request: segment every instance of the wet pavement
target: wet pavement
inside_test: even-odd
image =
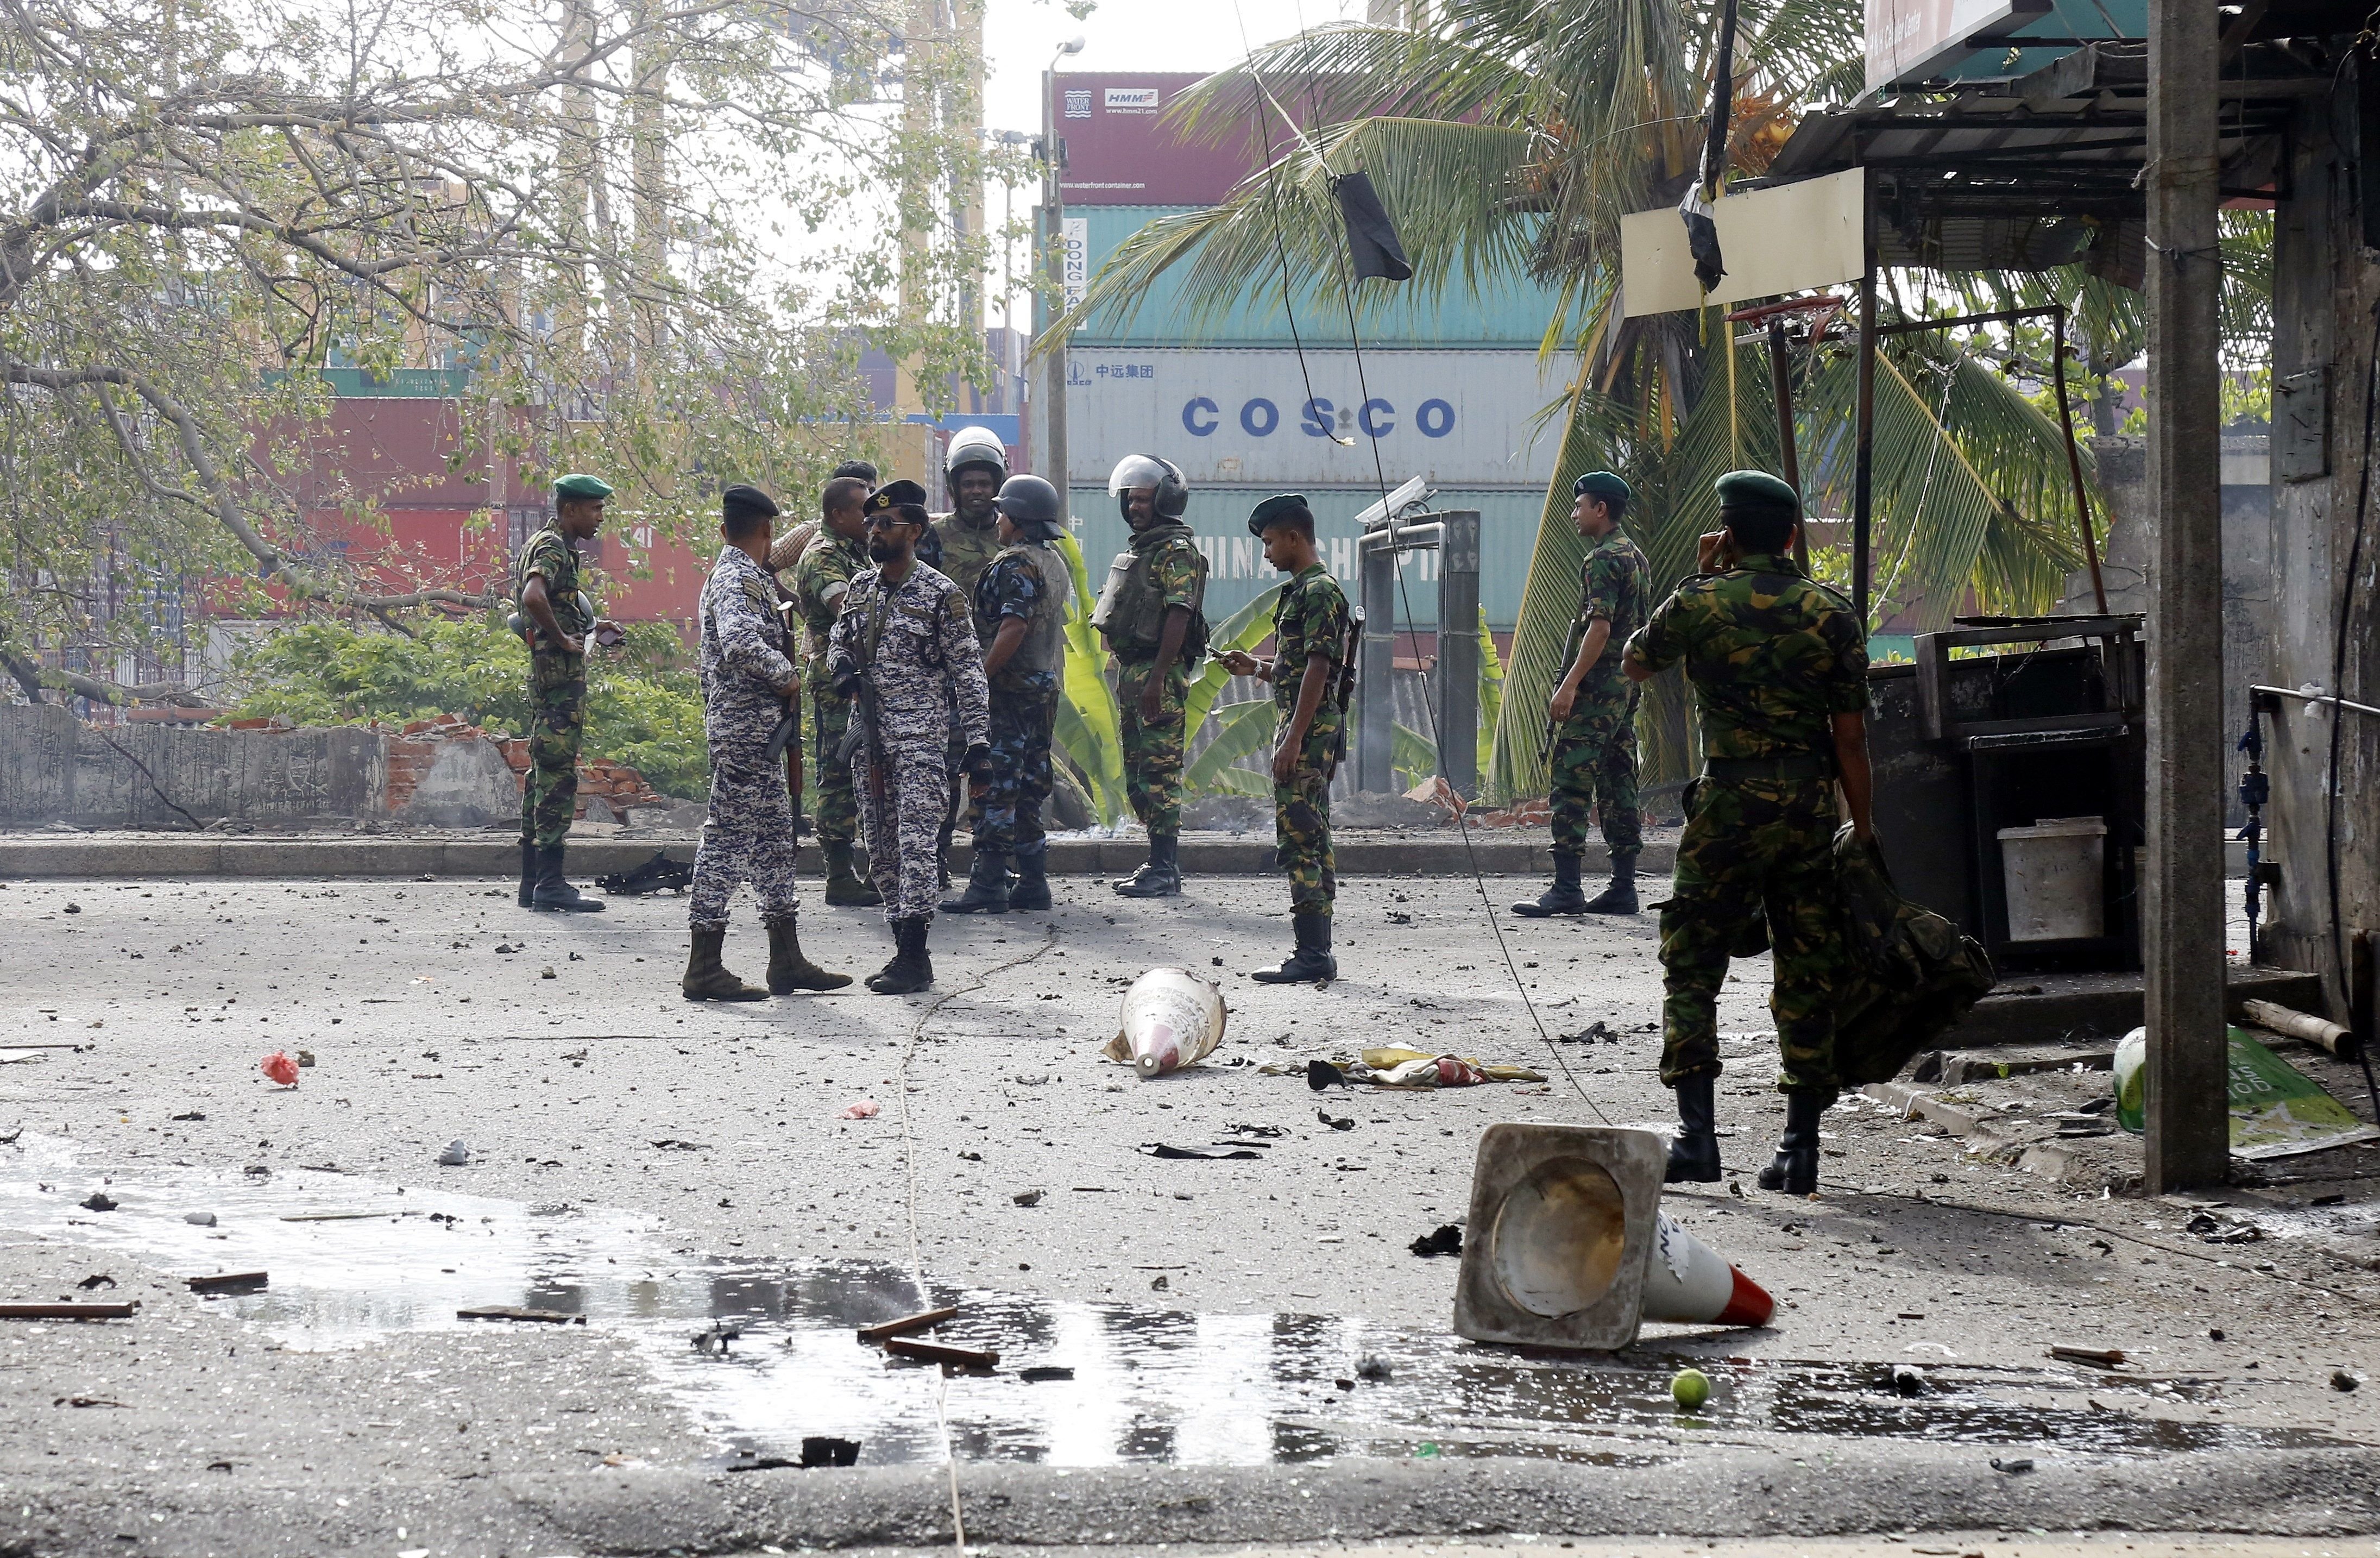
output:
[[[1362,1528],[1644,1529],[1600,1499],[1728,1467],[1821,1465],[1925,1494],[1779,1508],[1780,1529],[1949,1526],[1979,1497],[2206,1517],[2174,1489],[2231,1467],[2240,1525],[2296,1530],[2319,1507],[2362,1518],[2323,1466],[2365,1466],[2380,1418],[2330,1376],[2370,1369],[2375,1280],[2338,1252],[2373,1225],[2361,1157],[2320,1183],[2168,1202],[2077,1199],[1856,1098],[1828,1115],[1822,1198],[1791,1201],[1751,1186],[1777,1113],[1759,965],[1741,965],[1723,999],[1728,1185],[1671,1188],[1669,1210],[1779,1296],[1775,1328],[1752,1333],[1655,1326],[1631,1353],[1586,1358],[1471,1346],[1447,1332],[1455,1260],[1416,1259],[1404,1245],[1463,1211],[1478,1130],[1497,1119],[1594,1120],[1570,1077],[1615,1122],[1661,1120],[1652,922],[1502,923],[1513,966],[1543,1004],[1548,1046],[1522,1009],[1470,884],[1396,879],[1346,885],[1337,986],[1269,992],[1235,975],[1280,955],[1270,883],[1223,882],[1149,909],[1061,882],[1062,913],[936,926],[941,1004],[853,995],[717,1008],[675,1000],[683,904],[645,900],[570,923],[520,913],[495,883],[9,883],[0,893],[0,1299],[79,1297],[90,1274],[143,1299],[140,1318],[88,1327],[0,1325],[0,1391],[61,1406],[0,1426],[0,1472],[63,1508],[103,1508],[186,1478],[193,1552],[274,1499],[349,1498],[253,1551],[315,1551],[321,1536],[408,1498],[537,1540],[634,1524],[618,1499],[761,1500],[784,1535],[851,1543],[886,1521],[933,1522],[943,1442],[1037,1541],[1068,1540],[1066,1503],[1017,1477],[1071,1475],[1116,1490],[1171,1476],[1210,1491],[1143,1501],[1178,1523],[1225,1486]],[[1216,1064],[1145,1084],[1096,1054],[1131,977],[1169,960],[1223,977],[1232,1027]],[[1395,1041],[1539,1065],[1552,1082],[1420,1094],[1307,1089],[1303,1060]],[[944,1374],[859,1345],[852,1328],[918,1308],[924,1296],[963,1311],[937,1338],[1000,1351],[996,1370]],[[879,919],[811,909],[804,943],[819,961],[864,972],[887,955]],[[729,1470],[788,1459],[820,1434],[859,1441],[856,1472]],[[1255,1161],[1159,1162],[1146,1148],[1257,1142]],[[492,1304],[564,1312],[585,1325],[459,1320],[456,1309]],[[193,1297],[184,1277],[267,1270],[263,1291]],[[1679,1414],[1668,1381],[1690,1361],[1715,1384],[1703,1412]],[[314,1054],[294,1089],[267,1083],[257,1059],[278,1046]],[[2264,1229],[2247,1249],[2187,1231],[2197,1216]],[[2049,1358],[2071,1344],[2124,1349],[2119,1369]],[[1412,1508],[1361,1512],[1382,1467]],[[757,968],[758,931],[739,921],[729,959]],[[649,1550],[718,1531],[689,1514]],[[1526,1524],[1530,1499],[1562,1506],[1570,1526]]]

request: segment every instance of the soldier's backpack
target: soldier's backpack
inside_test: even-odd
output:
[[[1900,896],[1876,843],[1859,841],[1847,822],[1835,837],[1836,895],[1845,970],[1834,987],[1836,1070],[1840,1086],[1851,1088],[1890,1079],[1995,986],[1998,979],[1985,951],[1949,920]]]

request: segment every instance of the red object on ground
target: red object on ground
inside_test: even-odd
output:
[[[270,1080],[285,1087],[293,1087],[298,1083],[299,1067],[297,1061],[285,1052],[277,1051],[261,1061],[261,1070]]]
[[[879,1105],[872,1100],[861,1100],[845,1106],[836,1116],[843,1119],[863,1119],[876,1117],[879,1113]]]
[[[1732,1271],[1732,1291],[1728,1304],[1716,1318],[1714,1323],[1730,1326],[1762,1327],[1768,1324],[1776,1310],[1773,1296],[1737,1269]]]

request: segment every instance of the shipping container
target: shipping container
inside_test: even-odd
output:
[[[1278,272],[1248,289],[1243,298],[1210,315],[1199,313],[1184,301],[1187,262],[1157,276],[1136,310],[1096,312],[1072,339],[1078,349],[1122,344],[1169,346],[1289,347],[1293,335],[1309,347],[1348,345],[1349,323],[1343,288],[1332,276],[1293,290],[1294,310],[1284,310]],[[1506,347],[1536,350],[1560,307],[1559,295],[1513,265],[1430,294],[1413,284],[1367,283],[1361,287],[1356,316],[1364,347]],[[1067,209],[1063,217],[1069,251],[1068,302],[1078,301],[1086,283],[1125,240],[1151,221],[1184,210],[1151,204]]]
[[[1220,202],[1238,182],[1260,165],[1261,136],[1252,123],[1220,145],[1185,145],[1160,117],[1183,91],[1202,78],[1196,73],[1087,72],[1054,74],[1050,118],[1065,148],[1060,198],[1068,206],[1117,205],[1208,205]],[[1277,119],[1272,129],[1276,139],[1287,132]]]
[[[1564,397],[1575,359],[1544,359],[1525,350],[1365,350],[1265,351],[1119,347],[1069,352],[1066,401],[1071,476],[1078,486],[1102,484],[1118,459],[1135,451],[1171,458],[1193,483],[1330,487],[1394,486],[1416,475],[1436,485],[1543,489],[1558,456],[1561,424],[1546,413]]]

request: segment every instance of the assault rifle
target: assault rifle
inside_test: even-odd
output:
[[[1356,688],[1356,662],[1366,617],[1362,606],[1350,604],[1346,632],[1339,648],[1332,691],[1338,703],[1341,718],[1325,776],[1326,783],[1334,778],[1345,755],[1349,724],[1354,716],[1354,699]],[[1383,697],[1389,695],[1387,688],[1378,690]]]

